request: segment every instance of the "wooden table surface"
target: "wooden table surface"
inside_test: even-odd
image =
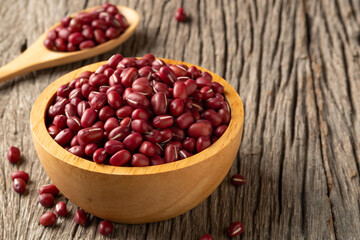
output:
[[[149,52],[159,57],[181,60],[205,67],[226,79],[239,93],[245,108],[245,123],[242,143],[238,155],[227,177],[213,194],[194,209],[174,219],[157,223],[138,225],[115,224],[115,230],[109,239],[199,239],[203,233],[211,233],[214,239],[226,239],[226,228],[234,221],[244,222],[245,230],[240,239],[360,239],[360,187],[359,180],[360,158],[360,29],[360,2],[355,0],[289,1],[238,0],[210,1],[189,0],[177,1],[146,0],[128,1],[110,1],[136,9],[140,15],[140,23],[134,35],[121,46],[107,53],[84,61],[35,72],[16,78],[0,85],[0,137],[2,141],[0,149],[0,239],[106,239],[97,233],[98,218],[91,216],[87,227],[78,226],[72,219],[76,208],[69,200],[67,205],[72,214],[66,219],[59,219],[56,227],[46,228],[39,225],[39,218],[46,210],[37,203],[39,187],[50,182],[37,157],[30,134],[29,115],[33,103],[46,86],[67,72],[85,65],[107,59],[116,52],[127,56],[141,56]],[[0,0],[0,65],[4,65],[18,55],[30,45],[48,28],[65,16],[85,8],[99,5],[103,1],[87,0],[70,1],[64,0]],[[10,173],[19,169],[27,171],[31,177],[27,194],[21,196],[13,191]],[[6,158],[6,152],[11,145],[21,148],[23,159],[19,165],[11,165]],[[186,23],[177,23],[172,15],[181,4],[192,19]],[[236,188],[229,183],[231,175],[239,172],[248,178],[245,186]]]

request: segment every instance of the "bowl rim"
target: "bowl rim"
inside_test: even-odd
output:
[[[231,119],[227,129],[223,135],[214,143],[206,149],[188,158],[173,162],[160,165],[143,167],[128,167],[99,164],[77,156],[72,154],[56,143],[48,133],[45,121],[46,113],[52,99],[54,98],[58,88],[62,85],[68,83],[82,72],[87,70],[94,71],[100,66],[107,63],[107,61],[97,62],[74,70],[62,76],[46,87],[38,97],[33,105],[30,116],[30,126],[33,137],[33,141],[41,145],[43,149],[60,161],[78,168],[95,173],[101,174],[120,175],[147,175],[163,173],[167,173],[183,169],[203,162],[207,159],[214,155],[221,149],[232,143],[238,132],[242,130],[244,119],[244,111],[242,102],[238,94],[232,86],[225,80],[216,74],[206,69],[193,64],[169,59],[157,58],[162,60],[168,64],[184,64],[188,66],[194,66],[202,71],[206,71],[213,76],[213,81],[220,82],[224,87],[224,94],[230,106],[231,112]]]

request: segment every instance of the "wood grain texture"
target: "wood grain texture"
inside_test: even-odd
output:
[[[138,225],[116,224],[113,238],[126,239],[198,239],[205,232],[211,233],[215,239],[226,239],[226,227],[236,220],[244,223],[245,231],[239,239],[360,239],[360,158],[360,96],[358,92],[360,85],[360,2],[352,0],[318,0],[314,1],[298,0],[260,0],[174,1],[146,0],[128,1],[110,1],[136,9],[140,15],[140,23],[134,35],[121,46],[108,53],[83,61],[32,73],[0,85],[0,136],[3,143],[0,148],[2,158],[0,174],[0,239],[106,239],[98,235],[96,228],[101,219],[91,217],[87,228],[77,226],[70,218],[60,219],[56,227],[44,228],[38,225],[39,216],[47,210],[36,204],[38,187],[50,182],[37,158],[30,134],[29,115],[32,104],[45,87],[60,76],[81,66],[107,59],[115,52],[128,56],[141,56],[149,51],[159,57],[176,59],[195,64],[211,70],[227,80],[239,93],[244,103],[245,115],[243,139],[238,155],[227,177],[214,193],[193,210],[173,219],[157,223]],[[89,0],[69,1],[62,0],[52,1],[39,0],[19,1],[0,0],[0,64],[4,65],[15,57],[62,17],[88,7],[99,5],[102,1]],[[11,186],[10,174],[15,168],[30,172],[31,179],[26,196],[16,195]],[[20,165],[12,166],[4,157],[11,144],[20,147],[24,157]],[[172,14],[181,3],[192,18],[185,24],[175,22]],[[245,186],[236,188],[229,184],[230,175],[241,172],[249,180]],[[66,203],[73,214],[76,208],[71,202]]]

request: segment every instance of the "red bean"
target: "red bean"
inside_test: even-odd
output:
[[[172,116],[176,117],[183,113],[184,107],[184,101],[181,99],[176,99],[172,100],[169,107],[170,113]]]
[[[68,151],[73,154],[79,157],[83,157],[85,155],[85,151],[83,146],[78,145],[76,146],[71,147]]]
[[[241,186],[246,184],[246,179],[243,175],[237,174],[236,174],[232,176],[231,179],[231,184],[235,186]]]
[[[56,126],[51,126],[47,129],[48,131],[48,132],[52,138],[55,138],[60,131]]]
[[[189,136],[196,138],[203,136],[209,136],[210,134],[210,128],[207,124],[201,123],[194,123],[189,126],[188,131]]]
[[[120,121],[120,126],[125,126],[130,127],[132,120],[130,117],[127,117],[123,119]]]
[[[132,113],[134,110],[134,108],[130,106],[124,106],[120,108],[116,111],[116,116],[120,119],[127,118],[125,117],[130,117]]]
[[[154,127],[162,129],[171,127],[174,123],[174,118],[172,116],[168,115],[160,115],[158,116],[157,116],[153,119],[153,123],[152,121]]]
[[[93,154],[98,148],[97,144],[93,143],[89,143],[91,144],[87,144],[85,148],[85,153],[86,155],[91,157],[92,155],[93,157]]]
[[[123,143],[119,141],[115,140],[110,140],[106,142],[104,146],[105,150],[107,154],[112,155],[119,151],[124,149],[125,147]]]
[[[50,50],[53,50],[55,45],[55,41],[48,38],[46,38],[43,43],[46,48]]]
[[[234,222],[228,227],[227,232],[228,236],[231,237],[235,237],[239,235],[244,232],[244,227],[242,223],[238,222]]]
[[[148,157],[143,154],[139,153],[137,153],[132,156],[131,161],[132,166],[137,167],[143,167],[148,166],[150,165],[150,161]]]
[[[149,124],[144,120],[140,119],[136,119],[131,122],[131,126],[132,130],[136,132],[143,133],[147,132],[149,128]]]
[[[96,16],[94,14],[86,12],[80,12],[82,13],[78,13],[75,17],[75,19],[84,24],[93,22],[94,21]]]
[[[65,217],[67,214],[67,210],[65,202],[61,201],[59,201],[55,206],[55,210],[54,210],[57,215],[60,216]]]
[[[56,215],[52,212],[47,212],[43,214],[40,218],[40,224],[44,226],[50,226],[54,224],[55,224],[55,223],[57,219]]]
[[[107,63],[109,66],[115,69],[118,64],[123,58],[124,57],[120,54],[115,54],[111,57],[110,57]]]
[[[13,181],[13,188],[17,193],[22,194],[25,192],[26,188],[26,182],[21,178],[15,178]]]
[[[44,193],[39,195],[39,202],[42,206],[47,207],[52,207],[54,204],[54,198],[52,194],[48,193]]]
[[[95,47],[96,44],[95,43],[93,40],[88,40],[81,42],[79,45],[79,49],[81,49],[81,50]]]
[[[186,20],[186,15],[183,8],[178,8],[176,11],[175,15],[175,19],[180,22],[185,22]]]
[[[153,112],[157,115],[162,115],[166,113],[167,111],[167,100],[166,95],[162,92],[158,92],[153,95],[151,99],[151,104]]]
[[[136,132],[134,132],[125,137],[125,140],[124,138],[123,143],[128,150],[133,151],[139,147],[143,140],[143,138],[141,134]]]
[[[66,42],[64,39],[58,38],[55,40],[55,46],[58,52],[59,51],[65,51],[67,49]]]
[[[164,149],[157,143],[153,143],[153,145],[155,149],[156,155],[158,155],[163,156],[164,154]]]
[[[104,129],[104,122],[100,121],[98,121],[94,123],[91,127],[95,128],[99,128]]]
[[[184,129],[188,128],[194,121],[194,119],[191,113],[190,112],[186,112],[180,115],[180,116],[176,118],[176,123],[179,128]]]
[[[178,160],[178,156],[176,147],[173,145],[168,145],[165,149],[165,162],[168,163],[173,162]]]
[[[104,125],[104,129],[109,132],[112,132],[110,131],[114,129],[114,128],[119,126],[119,122],[118,119],[114,117],[111,117],[107,119]]]
[[[200,240],[214,240],[210,234],[203,234],[200,238]]]
[[[169,145],[174,145],[177,149],[178,150],[182,149],[182,142],[178,141],[170,141],[172,142],[168,142],[166,145],[166,146]]]
[[[199,89],[203,88],[204,87],[209,87],[204,90],[202,90],[206,92],[210,90],[210,89],[212,90],[211,87],[211,80],[207,79],[209,78],[204,77],[200,77],[196,79],[196,83]],[[214,93],[213,92],[213,91],[210,92]]]
[[[156,165],[160,165],[165,163],[163,159],[158,155],[155,155],[150,158],[151,164],[151,165],[155,166]]]
[[[90,26],[84,25],[82,31],[83,32],[81,32],[85,39],[92,40],[94,36],[93,30]]]
[[[67,45],[67,50],[68,52],[72,52],[78,50],[76,45],[73,45],[73,44],[69,42]]]
[[[214,96],[214,92],[209,86],[205,86],[200,89],[200,93],[202,93],[204,101],[205,100],[206,100],[213,97]]]
[[[151,76],[153,72],[152,68],[150,66],[147,66],[140,68],[138,71],[140,77],[143,77],[149,80],[151,79]]]
[[[173,70],[177,77],[178,79],[178,77],[182,77],[187,75],[186,70],[183,66],[179,65],[170,65],[169,67]]]
[[[20,178],[22,179],[27,183],[29,181],[29,177],[28,173],[27,173],[24,171],[18,170],[20,171],[15,171],[11,174],[11,178],[13,182],[16,178]]]
[[[88,83],[86,83],[82,85],[81,90],[82,95],[87,98],[89,97],[90,93],[97,90],[97,88],[93,86]]]
[[[77,135],[76,135],[71,139],[70,144],[71,147],[79,145],[77,138]]]
[[[125,87],[131,87],[131,86],[133,82],[139,75],[137,69],[132,67],[128,67],[123,70],[120,76],[121,78],[121,84]],[[121,60],[124,61],[124,60],[125,59]]]
[[[67,128],[63,130],[58,133],[54,139],[59,145],[64,146],[69,143],[73,136],[73,135],[72,131],[68,128]]]
[[[105,149],[103,148],[98,148],[93,154],[93,159],[95,163],[101,163],[106,160],[107,154]]]
[[[113,27],[111,27],[107,29],[105,33],[106,37],[109,39],[113,39],[117,38],[120,34],[120,31]]]
[[[163,82],[169,86],[172,86],[177,78],[175,73],[168,67],[166,66],[162,66],[159,70],[159,75],[162,81]]]
[[[92,108],[87,108],[83,113],[81,119],[81,126],[85,128],[90,127],[95,121],[97,117],[97,115],[96,111]]]
[[[203,116],[203,118],[211,122],[212,126],[215,127],[219,126],[222,122],[222,118],[221,117],[217,112],[212,109],[207,109],[209,110],[204,111]]]
[[[228,124],[230,121],[230,115],[228,111],[223,108],[222,108],[217,111],[219,112],[217,112],[220,117],[221,117],[223,125],[224,124]]]
[[[99,112],[99,118],[100,120],[105,122],[105,121],[111,117],[113,117],[115,114],[115,110],[109,106],[105,106],[101,108]]]
[[[107,93],[107,100],[110,106],[115,109],[119,109],[122,105],[122,100],[121,96],[118,92],[114,91],[110,91],[112,92]]]
[[[124,90],[122,86],[120,85],[114,85],[112,86],[107,90],[106,94],[111,93],[109,92],[114,91],[120,94],[121,95],[123,94]]]
[[[122,141],[130,132],[130,128],[126,126],[120,126],[115,128],[109,133],[108,138],[110,140],[115,140]]]
[[[159,143],[162,139],[162,137],[159,131],[154,129],[153,129],[149,131],[144,135],[145,139],[153,143]]]
[[[149,141],[146,141],[142,142],[142,143],[139,148],[139,152],[145,155],[150,157],[155,155],[156,153],[156,151],[154,145]]]
[[[108,83],[108,79],[107,78],[104,74],[100,73],[98,74],[94,74],[90,76],[89,80],[89,84],[93,86],[98,87],[102,85],[104,85]]]
[[[71,20],[71,17],[63,17],[65,18],[61,19],[61,25],[64,27],[68,27]]]
[[[53,124],[54,125],[59,129],[64,129],[66,125],[67,117],[63,115],[57,115],[54,117]]]
[[[69,84],[64,84],[62,85],[61,85],[57,92],[57,96],[60,96],[65,98],[68,97],[68,96],[72,89],[67,85]]]
[[[80,130],[78,133],[78,140],[80,144],[80,145],[84,146],[90,143],[92,143],[100,140],[104,137],[104,133],[102,129],[100,128],[92,127],[88,127],[90,128],[85,128]]]
[[[86,224],[87,220],[87,215],[84,210],[80,209],[77,209],[76,213],[75,214],[74,219],[79,225],[83,225],[84,226]]]
[[[202,136],[198,138],[196,144],[196,148],[197,152],[200,152],[205,149],[211,145],[211,141],[209,137],[206,137]]]
[[[200,75],[201,73],[202,72],[195,67],[196,66],[192,66],[188,68],[187,71],[187,76],[192,79],[197,79]]]
[[[70,117],[66,120],[67,127],[68,126],[70,129],[71,130],[75,132],[77,132],[81,129],[82,125],[81,127],[81,121],[78,117],[74,116]]]
[[[193,152],[195,150],[196,142],[195,138],[191,137],[186,137],[188,138],[185,138],[182,144],[184,149],[190,152]]]
[[[125,19],[124,15],[118,13],[118,14],[115,15],[115,18],[119,21],[122,28],[125,29],[130,25],[127,23],[126,17]]]
[[[129,151],[124,149],[117,152],[110,158],[109,163],[114,166],[121,166],[127,163],[131,159],[131,155]]]
[[[161,142],[167,142],[171,140],[173,136],[173,131],[169,128],[164,129],[160,130],[161,138],[162,136]]]
[[[186,87],[185,83],[181,82],[175,82],[174,85],[173,93],[173,97],[176,99],[181,99],[186,100],[188,94],[187,93],[187,85]]]
[[[154,86],[153,84],[153,89],[155,93],[163,92],[166,96],[166,97],[170,97],[170,93],[169,88],[166,84],[159,82],[157,82]]]
[[[220,83],[216,82],[211,82],[211,87],[215,93],[223,94],[224,92],[224,88]]]
[[[20,151],[17,147],[11,146],[8,151],[7,153],[7,157],[9,161],[10,162],[14,164],[16,164],[20,159]]]
[[[136,92],[137,92],[145,96],[151,96],[152,94],[152,90],[153,90],[150,86],[150,85],[142,83],[138,83],[134,84],[133,82],[132,87],[133,91]]]
[[[70,34],[68,38],[68,40],[71,44],[76,45],[77,45],[84,40],[84,36],[80,33],[79,32],[75,32],[71,34]]]
[[[100,234],[104,235],[108,235],[112,233],[113,231],[113,224],[110,222],[106,220],[102,220],[98,226],[98,230]]]
[[[138,93],[134,92],[130,93],[126,96],[126,101],[130,106],[135,108],[146,109],[150,104],[149,100],[144,96]]]
[[[79,98],[73,98],[70,100],[70,104],[75,105],[73,106],[77,106],[82,100]],[[76,110],[77,112],[77,107]]]
[[[227,129],[227,125],[221,125],[217,127],[214,131],[215,136],[219,138],[221,137],[226,130]]]
[[[39,188],[39,194],[49,193],[53,195],[54,197],[58,195],[59,194],[59,190],[57,188],[54,184],[48,184],[50,185],[46,185]]]
[[[149,115],[145,110],[141,109],[136,109],[132,112],[131,117],[131,118],[135,120],[136,119],[141,119],[147,121],[149,119]]]
[[[99,44],[101,44],[105,42],[106,42],[106,37],[105,33],[101,30],[99,29],[95,29],[94,32],[94,37],[95,41]]]
[[[178,151],[179,159],[184,159],[192,156],[193,154],[183,149],[179,150]]]
[[[173,130],[173,140],[177,141],[181,141],[185,138],[185,134],[184,130],[181,129],[173,126],[174,127],[171,127],[172,132]]]

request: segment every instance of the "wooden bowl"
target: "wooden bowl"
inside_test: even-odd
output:
[[[107,62],[99,62],[75,70],[61,77],[46,88],[40,95],[34,104],[31,113],[30,119],[32,135],[36,150],[43,167],[50,178],[63,194],[75,204],[86,211],[98,217],[116,222],[135,224],[161,221],[175,217],[193,208],[209,196],[220,184],[228,172],[235,158],[239,148],[243,129],[244,111],[241,100],[236,91],[223,79],[207,70],[197,66],[201,71],[207,71],[212,74],[213,80],[219,82],[224,86],[226,98],[231,108],[231,120],[227,130],[220,139],[205,150],[189,158],[158,166],[140,167],[120,167],[98,164],[71,154],[55,142],[48,133],[45,123],[46,111],[52,102],[57,91],[61,85],[69,82],[85,70],[95,71],[98,67]],[[166,63],[192,65],[187,63],[162,58]]]

